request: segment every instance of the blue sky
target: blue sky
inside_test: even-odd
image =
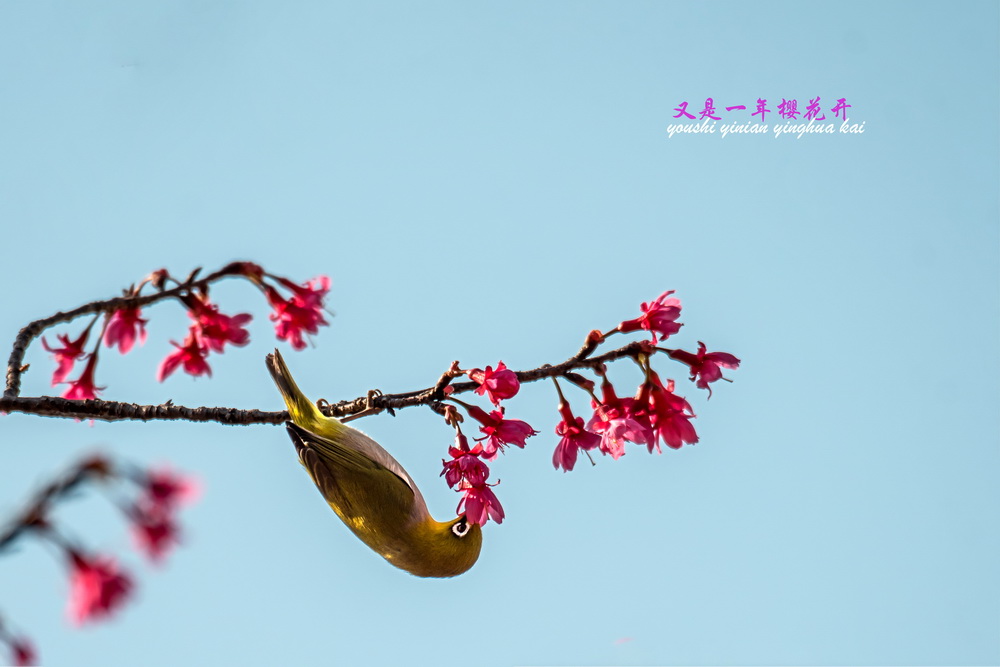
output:
[[[0,9],[0,205],[8,281],[1,318],[8,341],[30,320],[111,295],[162,266],[177,274],[247,258],[297,280],[331,275],[331,326],[288,362],[308,394],[334,399],[427,387],[453,361],[527,368],[567,358],[591,329],[611,327],[668,288],[685,303],[678,345],[693,348],[700,339],[745,361],[710,401],[665,360],[656,365],[694,404],[701,443],[656,457],[637,451],[565,474],[551,469],[557,399],[549,385],[527,385],[510,409],[542,433],[493,465],[508,520],[486,528],[483,555],[472,571],[451,581],[419,580],[384,564],[337,521],[300,468],[282,429],[194,424],[85,424],[14,414],[1,419],[0,510],[11,513],[38,484],[87,451],[108,450],[138,462],[168,462],[202,477],[206,493],[186,515],[187,545],[156,572],[129,554],[122,526],[103,497],[87,494],[64,508],[60,517],[94,548],[119,552],[141,581],[137,600],[110,623],[78,632],[67,627],[63,566],[36,543],[4,557],[0,573],[0,614],[37,641],[45,664],[423,664],[446,665],[993,664],[1000,662],[998,295],[998,10],[995,3],[874,4],[603,2],[408,3],[106,2],[88,4],[7,2]],[[212,292],[224,310],[253,312],[252,344],[214,359],[214,378],[154,380],[156,366],[187,326],[181,309],[169,303],[150,310],[149,341],[127,357],[104,354],[97,379],[118,400],[277,409],[281,404],[262,363],[275,342],[260,295],[233,281]],[[679,102],[734,105],[818,97],[826,104],[845,97],[863,135],[666,136]],[[450,514],[458,497],[437,476],[451,435],[430,411],[408,410],[361,424],[407,467],[438,517]],[[47,394],[50,360],[34,346],[24,394]],[[613,373],[626,394],[640,377],[624,364]]]

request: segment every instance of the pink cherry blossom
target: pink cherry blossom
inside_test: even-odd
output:
[[[129,511],[133,539],[137,548],[151,560],[155,563],[160,563],[174,546],[179,543],[179,528],[171,511],[162,507],[153,506],[146,504],[138,504]]]
[[[57,340],[63,344],[61,348],[51,348],[43,336],[41,343],[44,349],[52,354],[57,363],[57,368],[53,374],[51,384],[55,386],[63,382],[72,370],[76,361],[84,357],[83,348],[87,341],[90,331],[88,326],[76,340],[70,341],[68,334],[57,334]]]
[[[516,374],[507,368],[501,360],[495,370],[489,365],[484,371],[478,368],[467,371],[468,377],[479,385],[474,391],[479,395],[488,395],[489,400],[497,406],[501,400],[512,398],[518,393],[520,384]]]
[[[141,318],[141,308],[126,307],[115,311],[111,317],[104,332],[103,343],[109,347],[118,346],[120,353],[125,354],[131,350],[136,340],[143,344],[146,338],[145,325],[148,321]]]
[[[599,447],[602,452],[617,460],[625,453],[625,442],[647,444],[652,436],[644,426],[631,415],[631,408],[635,401],[631,398],[622,399],[617,396],[611,383],[605,378],[602,384],[602,403],[591,402],[595,412],[587,424],[587,430],[598,434],[602,437]]]
[[[489,468],[479,459],[483,452],[482,447],[478,444],[470,449],[467,438],[459,432],[456,437],[456,445],[449,448],[450,460],[442,460],[443,468],[441,475],[445,476],[445,480],[449,487],[453,487],[468,484],[476,486],[484,484],[489,475]]]
[[[329,324],[323,316],[324,300],[330,288],[330,279],[326,276],[320,276],[301,286],[284,279],[278,280],[293,292],[293,296],[287,300],[281,297],[276,290],[269,286],[265,287],[266,296],[274,311],[269,317],[275,324],[276,334],[279,339],[288,340],[294,349],[300,350],[307,347],[302,334],[317,334],[319,326]]]
[[[654,345],[658,342],[657,335],[658,333],[663,341],[670,336],[677,333],[682,325],[674,321],[681,315],[681,302],[678,298],[668,297],[675,292],[671,290],[663,293],[654,301],[641,304],[642,315],[635,319],[624,321],[618,325],[617,331],[625,333],[643,329],[651,332]]]
[[[460,432],[456,436],[456,445],[449,448],[450,461],[442,461],[443,467],[442,474],[449,486],[463,493],[457,509],[458,514],[464,513],[469,523],[482,525],[491,518],[498,523],[502,522],[504,512],[497,498],[486,481],[489,475],[489,469],[481,459],[483,452],[481,445],[477,444],[470,448],[467,437]]]
[[[90,354],[86,365],[80,377],[76,380],[68,382],[69,388],[63,393],[62,397],[71,400],[84,400],[95,399],[98,391],[103,391],[104,387],[98,387],[95,385],[94,374],[96,366],[97,354]]]
[[[180,366],[183,365],[185,372],[193,376],[207,375],[211,377],[211,370],[206,360],[208,349],[199,334],[197,325],[192,325],[183,345],[177,344],[174,340],[169,342],[178,349],[166,356],[159,366],[157,377],[158,381],[162,382]]]
[[[563,418],[556,427],[556,434],[562,437],[554,452],[552,461],[556,469],[563,468],[564,472],[572,470],[575,466],[579,449],[590,450],[599,446],[601,441],[600,436],[585,429],[582,417],[575,417],[572,412],[568,403],[561,401],[558,409]]]
[[[238,347],[247,345],[249,341],[249,332],[244,328],[247,323],[252,320],[252,315],[243,313],[231,316],[220,313],[218,307],[205,300],[192,300],[193,308],[189,310],[189,316],[195,320],[200,340],[215,352],[223,352],[224,344],[229,343]]]
[[[682,350],[669,350],[667,355],[690,366],[690,380],[697,380],[696,386],[703,389],[708,389],[710,398],[712,393],[709,384],[720,379],[725,379],[722,374],[721,368],[737,369],[741,361],[732,354],[721,352],[706,353],[705,343],[698,341],[699,348],[696,355]]]
[[[119,569],[115,560],[109,557],[88,558],[71,550],[70,594],[68,612],[71,620],[77,625],[106,617],[122,606],[130,595],[133,585],[129,576]]]
[[[599,448],[602,453],[610,455],[616,460],[625,454],[625,444],[629,442],[645,444],[649,441],[648,429],[634,418],[626,416],[620,409],[616,408],[607,409],[597,405],[593,419],[588,421],[587,429],[601,436]]]
[[[698,437],[690,420],[695,416],[690,405],[685,399],[674,394],[675,384],[671,379],[664,387],[656,373],[650,370],[648,378],[640,387],[635,398],[636,414],[644,416],[647,420],[654,437],[646,444],[650,452],[655,448],[658,452],[662,451],[660,447],[659,441],[674,449],[679,449],[684,444],[694,444],[698,442]]]
[[[161,467],[148,470],[140,479],[144,495],[142,502],[164,510],[171,511],[181,505],[195,502],[200,494],[200,485],[194,477],[177,473],[167,467]]]
[[[505,516],[502,506],[489,485],[471,485],[467,484],[460,489],[464,494],[458,505],[456,512],[460,514],[464,513],[469,523],[483,525],[490,519],[500,525]]]
[[[286,279],[279,280],[294,293],[293,299],[297,299],[300,304],[304,307],[314,309],[318,311],[324,307],[325,298],[329,291],[331,286],[331,280],[328,276],[320,275],[302,285],[298,285]]]
[[[539,433],[523,420],[505,419],[503,409],[494,410],[487,414],[483,409],[476,406],[466,405],[466,409],[470,415],[482,424],[480,430],[486,437],[482,439],[483,459],[492,460],[496,458],[498,452],[502,452],[506,445],[514,445],[523,448],[527,438]]]

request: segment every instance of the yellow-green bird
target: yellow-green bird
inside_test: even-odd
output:
[[[267,366],[286,403],[292,421],[285,424],[298,453],[300,461],[332,509],[357,537],[393,565],[420,577],[452,577],[467,571],[478,559],[482,543],[481,527],[461,516],[446,522],[438,522],[431,517],[419,489],[405,470],[386,450],[368,436],[334,418],[326,417],[298,388],[279,352],[266,356]]]

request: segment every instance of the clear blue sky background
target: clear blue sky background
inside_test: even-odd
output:
[[[998,376],[998,8],[994,2],[939,3],[407,2],[5,2],[0,7],[0,203],[5,281],[0,333],[8,341],[30,320],[111,295],[161,266],[178,274],[248,258],[298,280],[329,274],[336,317],[310,350],[288,356],[306,391],[330,400],[426,387],[452,360],[526,368],[568,357],[591,328],[609,328],[665,289],[676,289],[686,305],[678,344],[692,348],[698,339],[742,357],[745,365],[707,401],[670,362],[657,365],[694,403],[701,443],[656,457],[637,451],[565,474],[551,469],[557,403],[550,385],[529,385],[509,409],[542,433],[494,465],[508,520],[486,528],[483,556],[473,570],[454,580],[420,580],[390,567],[350,535],[312,488],[281,428],[171,423],[84,424],[20,415],[1,418],[0,511],[12,513],[37,485],[84,453],[102,448],[143,463],[168,461],[203,478],[205,497],[186,514],[187,546],[157,572],[129,553],[123,528],[105,499],[91,493],[63,508],[61,519],[94,548],[119,551],[141,579],[137,600],[110,623],[76,632],[65,622],[63,565],[35,543],[2,558],[0,614],[36,640],[47,665],[318,664],[430,665],[975,664],[1000,662]],[[150,310],[149,341],[132,355],[105,354],[97,375],[108,399],[279,409],[262,357],[275,344],[264,303],[251,287],[232,281],[212,292],[226,311],[253,311],[252,345],[215,358],[211,381],[179,375],[157,385],[154,370],[188,323],[177,305]],[[818,97],[827,105],[844,96],[865,134],[806,137],[665,135],[679,102],[733,104]],[[437,477],[451,434],[429,411],[409,410],[362,425],[410,469],[438,517],[450,514],[458,497]],[[24,394],[47,394],[52,363],[34,346]],[[623,365],[614,375],[628,393],[639,375]]]

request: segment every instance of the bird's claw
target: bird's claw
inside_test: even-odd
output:
[[[368,391],[366,398],[366,406],[364,409],[357,413],[341,419],[341,422],[345,423],[363,417],[379,413],[384,409],[379,407],[374,406],[375,399],[380,397],[384,394],[381,390],[373,389]]]

